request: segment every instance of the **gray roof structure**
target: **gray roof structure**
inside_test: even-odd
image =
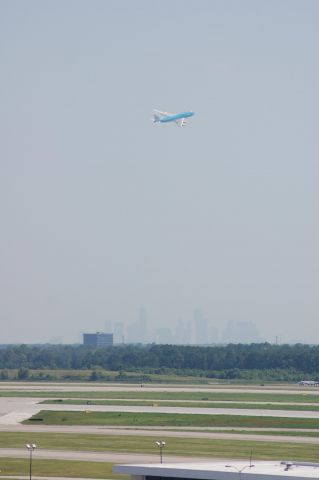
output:
[[[290,461],[272,461],[264,462],[260,461],[252,462],[252,466],[247,462],[239,461],[192,462],[182,463],[168,463],[166,459],[166,463],[156,464],[115,465],[112,472],[124,474],[129,474],[133,477],[144,477],[149,476],[166,478],[164,477],[200,480],[281,480],[284,478],[289,478],[289,480],[312,479],[319,480],[319,463],[296,462]]]

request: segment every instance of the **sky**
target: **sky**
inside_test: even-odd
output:
[[[221,331],[228,322],[253,322],[263,339],[274,343],[276,335],[283,342],[319,343],[319,214],[318,122],[319,100],[319,3],[315,0],[165,0],[161,2],[146,0],[0,0],[0,320],[2,328],[0,343],[39,343],[61,336],[64,343],[78,342],[82,332],[103,331],[105,322],[134,322],[142,306],[152,327],[170,327],[178,320],[191,321],[194,309],[201,308],[209,324]],[[153,108],[171,112],[190,110],[197,112],[182,129],[172,124],[153,125],[150,120]]]

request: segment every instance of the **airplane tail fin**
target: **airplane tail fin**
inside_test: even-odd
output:
[[[160,120],[160,116],[154,113],[153,116],[153,123],[158,123]]]

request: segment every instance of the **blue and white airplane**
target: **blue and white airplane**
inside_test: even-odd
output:
[[[175,122],[178,126],[183,127],[186,123],[186,118],[192,117],[195,113],[191,111],[181,112],[182,113],[173,114],[166,112],[159,111],[154,109],[153,122],[154,123],[164,123]]]

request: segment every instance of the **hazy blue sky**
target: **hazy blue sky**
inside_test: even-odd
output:
[[[221,330],[228,320],[254,322],[263,338],[273,341],[276,334],[284,341],[319,342],[319,218],[318,158],[319,78],[319,2],[315,0],[224,0],[162,1],[0,0],[0,211],[1,227],[0,288],[1,342],[42,342],[61,335],[66,343],[77,341],[81,332],[103,330],[105,320],[129,322],[136,320],[140,306],[144,306],[153,325],[171,325],[178,318],[189,320],[195,307],[201,307],[210,323]],[[153,108],[175,112],[190,109],[197,113],[182,130],[172,125],[154,125],[149,121]]]

